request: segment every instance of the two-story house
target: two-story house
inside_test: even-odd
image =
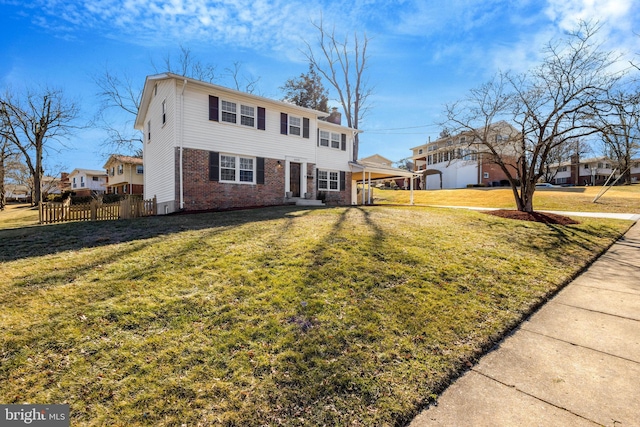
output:
[[[144,170],[142,158],[129,156],[119,155],[114,154],[110,156],[104,166],[108,177],[106,189],[107,194],[122,194],[143,195],[144,180],[143,175]]]
[[[78,196],[90,196],[96,194],[103,194],[106,190],[107,176],[105,172],[101,170],[93,170],[76,168],[68,175],[71,186],[70,190]]]
[[[486,186],[508,186],[507,177],[500,167],[492,160],[493,156],[488,153],[486,147],[475,140],[473,132],[464,132],[454,135],[447,135],[413,148],[412,160],[416,171],[422,171],[423,175],[420,189],[451,189],[477,185]],[[494,147],[498,147],[502,158],[513,155],[513,150],[508,141],[512,140],[518,132],[506,122],[499,122],[491,126],[488,133]]]
[[[352,182],[351,162],[353,155],[353,141],[356,130],[341,125],[336,115],[305,108],[169,73],[146,77],[135,128],[143,132],[144,198],[156,198],[160,215],[183,210],[187,211],[281,205],[287,202],[321,198],[335,204],[350,204],[356,200],[356,189]]]
[[[554,164],[549,166],[549,175],[553,184],[562,185],[603,185],[615,170],[616,166],[615,161],[605,157],[598,157],[594,158],[580,159],[576,156],[572,156],[571,160]],[[630,165],[631,181],[637,183],[640,176],[640,161],[633,160]],[[622,171],[617,170],[613,180],[619,176]]]

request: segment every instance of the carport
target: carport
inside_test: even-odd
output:
[[[414,204],[413,192],[414,190],[414,179],[422,176],[422,174],[377,163],[361,161],[349,163],[352,174],[352,181],[356,183],[352,187],[352,204],[358,204],[357,185],[362,184],[361,204],[371,204],[372,193],[371,186],[372,181],[384,179],[391,179],[404,178],[409,180],[410,184],[410,204]],[[365,196],[365,185],[369,185]]]

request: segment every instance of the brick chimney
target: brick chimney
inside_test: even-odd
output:
[[[341,125],[341,114],[338,110],[337,107],[332,107],[331,112],[327,118],[327,122],[333,123],[339,125]]]

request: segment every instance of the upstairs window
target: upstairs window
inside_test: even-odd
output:
[[[119,164],[118,167],[118,173],[119,175],[123,174],[123,164]]]
[[[301,135],[301,131],[302,121],[300,117],[290,116],[289,117],[289,134],[294,135],[300,136]]]
[[[221,103],[221,109],[222,113],[221,118],[222,121],[232,123],[236,123],[236,116],[237,118],[236,109],[236,104],[232,102],[224,101],[224,99]]]
[[[246,126],[253,127],[255,126],[255,108],[250,106],[242,105],[241,106],[241,124]]]
[[[141,165],[137,165],[136,169],[136,173],[139,174],[143,174],[143,166]]]
[[[340,145],[341,139],[340,134],[331,132],[331,148],[340,149]]]
[[[319,145],[325,147],[329,147],[330,132],[321,130],[320,133],[320,140]]]

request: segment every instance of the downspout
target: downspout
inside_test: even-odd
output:
[[[188,81],[184,78],[181,94],[180,117],[181,117],[180,124],[181,122],[180,133],[179,162],[179,180],[180,196],[179,194],[180,202],[180,210],[184,210],[184,190],[183,167],[183,159],[184,137],[184,92]]]

